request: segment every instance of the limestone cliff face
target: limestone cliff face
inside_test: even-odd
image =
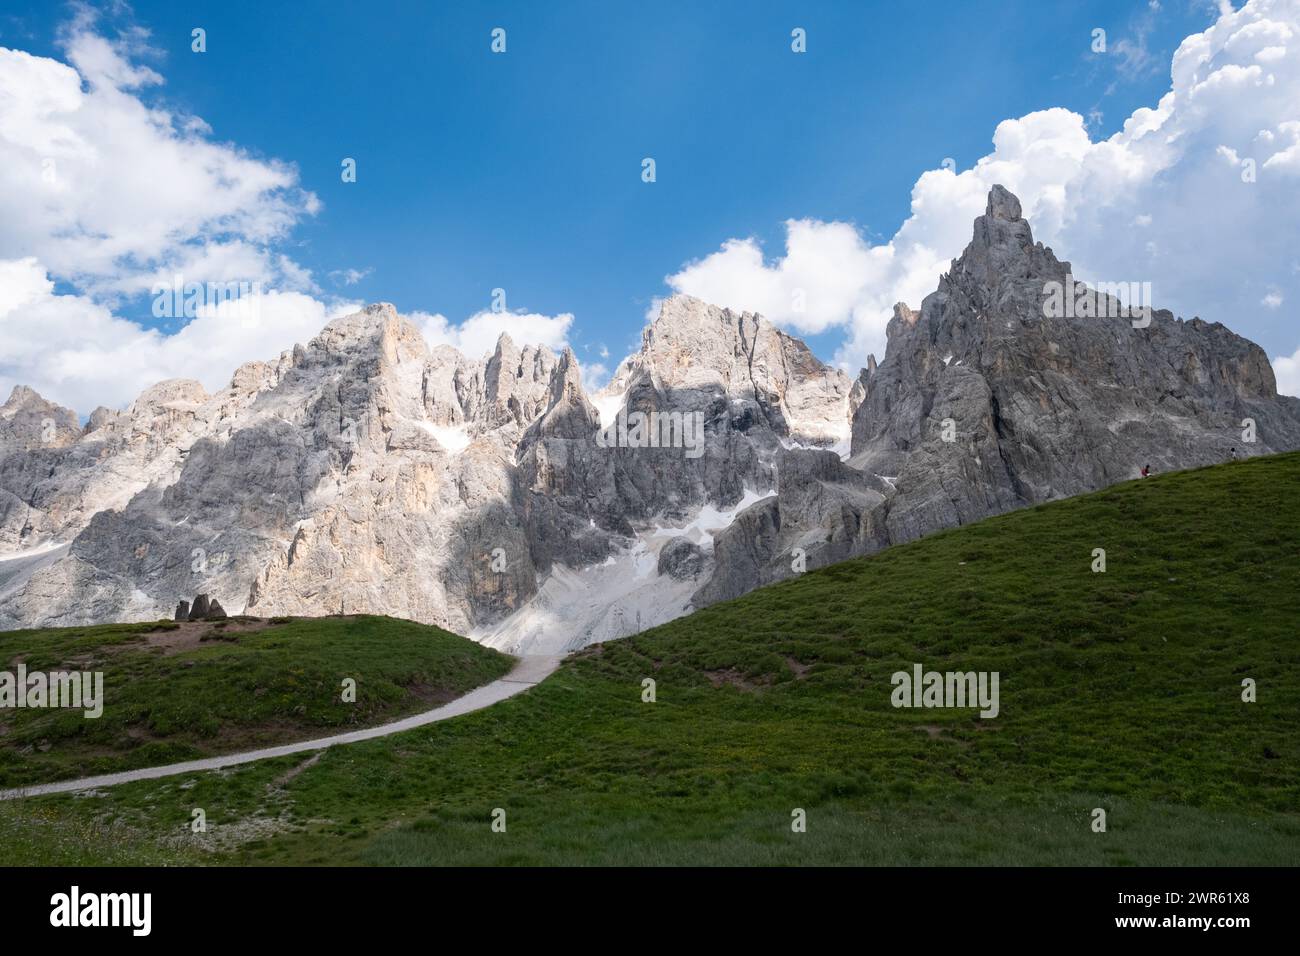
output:
[[[605,390],[586,393],[575,356],[500,339],[492,355],[476,360],[445,346],[430,349],[417,328],[383,303],[330,323],[316,338],[269,361],[248,362],[214,395],[186,379],[159,383],[122,411],[96,409],[83,429],[74,413],[19,387],[0,409],[0,628],[169,617],[179,597],[208,592],[233,614],[385,613],[437,624],[513,651],[556,651],[624,634],[799,572],[982,517],[1134,477],[1144,463],[1163,470],[1300,447],[1300,400],[1278,396],[1265,353],[1222,326],[1154,311],[1147,325],[1107,313],[1112,301],[1081,288],[1067,290],[1087,307],[1066,317],[1043,308],[1048,289],[1068,284],[1070,267],[1034,241],[1014,196],[997,186],[967,248],[916,312],[900,303],[889,326],[887,354],[852,380],[760,317],[677,296],[668,299]],[[1242,440],[1245,419],[1254,421],[1255,443]]]
[[[269,363],[251,363],[239,369],[228,388],[209,397],[194,383],[165,383],[150,390],[123,414],[100,413],[74,443],[41,451],[49,463],[46,484],[24,498],[29,520],[11,536],[29,549],[71,539],[66,556],[8,580],[0,591],[0,623],[64,623],[157,617],[182,592],[217,593],[231,612],[307,614],[366,611],[390,613],[468,631],[478,615],[508,612],[536,588],[526,546],[517,546],[509,572],[477,576],[466,545],[475,533],[497,546],[522,545],[521,526],[510,504],[513,491],[512,445],[529,416],[545,405],[555,356],[545,356],[535,378],[518,374],[525,357],[504,338],[488,362],[474,363],[441,350],[431,355],[419,330],[384,304],[331,323],[315,339]],[[23,455],[10,452],[2,463],[6,474]],[[15,482],[6,487],[15,497],[24,489]]]
[[[887,358],[865,382],[866,393],[853,422],[853,463],[866,471],[899,477],[888,507],[891,540],[901,540],[1000,511],[1091,490],[1138,475],[1143,464],[1164,472],[1227,460],[1233,447],[1250,455],[1300,447],[1300,401],[1278,396],[1271,366],[1263,350],[1217,323],[1177,319],[1165,310],[1132,317],[1110,299],[1078,286],[1076,315],[1060,316],[1048,296],[1070,283],[1070,266],[1034,241],[1015,197],[995,186],[985,215],[976,220],[973,240],[916,314],[900,305],[890,325]],[[1243,442],[1245,420],[1255,422],[1256,443]]]
[[[847,438],[846,419],[851,380],[839,370],[825,366],[800,342],[753,313],[736,313],[680,294],[665,301],[655,322],[644,331],[642,349],[620,367],[606,392],[648,387],[661,396],[679,393],[726,397],[742,413],[762,422],[778,436],[794,440],[828,444]]]
[[[803,549],[808,568],[1016,508],[1097,489],[1138,476],[1143,464],[1164,472],[1245,456],[1300,448],[1300,400],[1279,395],[1265,352],[1220,324],[1177,319],[1166,310],[1130,316],[1120,303],[1072,281],[1070,264],[1035,242],[1016,198],[999,185],[991,191],[986,212],[974,222],[973,240],[917,311],[899,303],[887,329],[887,356],[863,371],[854,387],[851,455],[841,476],[782,468],[782,493],[747,513],[718,538],[715,577],[696,594],[696,604],[733,597],[760,583],[791,576],[794,550]],[[1053,293],[1074,297],[1069,316],[1051,307]],[[1242,433],[1252,422],[1256,441],[1247,444]],[[809,486],[819,489],[809,505]]]
[[[71,503],[51,499],[47,481],[51,468],[64,457],[64,450],[77,441],[81,431],[76,415],[69,409],[48,402],[30,388],[17,386],[0,410],[0,553],[14,549],[24,536],[41,535],[49,527],[53,533],[72,520],[65,512]],[[33,499],[47,501],[44,507],[33,509],[29,504]]]

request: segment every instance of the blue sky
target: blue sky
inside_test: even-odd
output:
[[[129,8],[104,9],[93,30],[113,41],[132,26],[148,31],[147,41],[129,44],[132,59],[166,80],[134,92],[144,103],[203,118],[213,141],[296,166],[300,186],[321,200],[315,215],[300,215],[273,245],[312,274],[314,296],[393,301],[404,312],[440,313],[456,323],[489,306],[492,288],[505,288],[510,309],[575,316],[566,337],[588,364],[607,345],[611,364],[635,345],[652,299],[671,291],[664,278],[734,239],[756,238],[770,263],[784,254],[786,219],[851,222],[867,244],[887,243],[907,218],[917,177],[951,157],[962,171],[988,154],[998,122],[1060,106],[1086,117],[1094,141],[1112,135],[1139,106],[1154,106],[1170,85],[1169,60],[1181,40],[1216,21],[1216,10],[1205,2],[989,2],[910,4],[775,2],[663,3],[182,3],[139,0]],[[72,8],[45,2],[2,0],[0,45],[66,60],[59,38]],[[848,319],[826,328],[796,327],[823,358],[837,356],[852,331]],[[116,316],[151,326],[149,296],[135,293],[112,302]],[[1268,326],[1269,354],[1290,352],[1300,341]],[[507,29],[507,53],[495,56],[488,48],[493,27]],[[1089,50],[1095,27],[1108,31],[1108,56]],[[806,28],[808,53],[792,54],[790,30]],[[358,182],[340,182],[340,160],[356,158]],[[207,30],[207,53],[191,53],[191,30]],[[657,182],[641,182],[641,160],[655,158]],[[77,292],[76,281],[54,272],[58,291]],[[349,269],[364,275],[350,286],[341,277]]]

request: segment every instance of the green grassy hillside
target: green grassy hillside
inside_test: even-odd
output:
[[[383,722],[448,701],[509,671],[512,659],[440,629],[388,618],[360,616],[311,619],[231,618],[221,622],[143,624],[0,632],[0,670],[15,672],[20,661],[31,671],[103,672],[103,715],[88,720],[81,709],[0,709],[0,788],[169,763],[275,744]],[[342,701],[343,679],[356,680],[356,702]]]
[[[308,767],[293,757],[214,774],[124,786],[91,801],[59,796],[0,808],[0,838],[37,814],[46,833],[92,825],[129,833],[141,861],[166,851],[190,860],[274,863],[585,863],[1296,864],[1300,848],[1300,453],[1124,483],[1103,492],[1007,515],[801,576],[629,639],[587,649],[539,687],[484,711],[391,738],[331,750]],[[1000,672],[1000,715],[983,721],[971,710],[893,708],[890,675],[917,663],[929,669]],[[187,832],[192,807],[206,807],[210,831],[200,837]],[[34,837],[16,855],[28,863],[49,858]],[[1107,833],[1091,831],[1092,810],[1107,810]],[[1244,678],[1257,681],[1258,703],[1241,701]],[[807,833],[791,832],[792,812],[806,812]],[[656,681],[656,703],[642,702],[644,679]],[[495,808],[506,811],[506,833],[490,828]],[[1106,550],[1106,572],[1091,571],[1096,548]]]

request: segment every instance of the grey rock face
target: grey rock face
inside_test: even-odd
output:
[[[46,401],[35,391],[25,386],[16,386],[5,403],[0,406],[0,449],[15,449],[62,448],[76,441],[82,431],[74,411]]]
[[[1136,476],[1143,463],[1167,471],[1227,460],[1230,447],[1242,445],[1243,429],[1253,420],[1258,438],[1249,453],[1260,454],[1300,447],[1300,401],[1278,395],[1266,353],[1220,324],[1177,319],[1167,311],[1154,311],[1146,327],[1126,315],[1064,316],[1052,314],[1044,289],[1069,285],[1070,267],[1033,240],[1015,197],[996,186],[985,215],[976,220],[974,240],[916,314],[900,306],[890,324],[887,359],[867,382],[867,393],[854,418],[853,464],[869,472],[899,476],[887,510],[891,540],[902,540],[1001,511],[1092,490]],[[1076,291],[1096,314],[1116,303],[1079,285]],[[943,441],[945,421],[953,441]]]
[[[0,567],[0,628],[155,619],[169,612],[177,594],[222,594],[235,614],[296,615],[383,613],[432,623],[512,651],[558,651],[625,634],[774,581],[947,527],[1136,476],[1143,463],[1163,471],[1300,446],[1300,400],[1278,396],[1265,353],[1220,325],[1155,311],[1146,326],[1109,313],[1110,297],[1070,285],[1070,266],[1034,240],[1014,195],[997,186],[967,248],[917,310],[896,306],[885,356],[851,379],[761,318],[678,296],[668,299],[606,388],[588,395],[575,356],[500,339],[490,355],[469,358],[443,345],[430,350],[419,330],[384,303],[333,321],[314,338],[271,361],[247,363],[214,395],[186,379],[159,383],[122,411],[96,410],[83,430],[72,413],[19,388],[0,409],[0,556],[16,555]],[[1053,285],[1082,306],[1065,316],[1045,307]],[[193,620],[213,613],[198,600],[175,610]],[[1254,423],[1256,442],[1242,438],[1247,418]]]
[[[54,510],[56,522],[60,517],[58,501],[50,501],[49,475],[68,455],[67,449],[79,439],[82,430],[73,411],[46,401],[32,389],[17,385],[0,409],[0,551],[7,551],[40,538],[40,528],[50,510]]]
[[[999,185],[991,191],[986,213],[975,221],[972,242],[916,312],[900,302],[887,329],[888,347],[884,361],[865,370],[855,387],[851,457],[844,471],[861,476],[881,499],[873,505],[861,492],[838,508],[827,504],[826,495],[847,495],[856,482],[832,476],[798,479],[794,468],[782,467],[782,494],[720,535],[716,576],[695,597],[697,604],[733,597],[759,582],[790,576],[790,549],[798,540],[815,546],[819,528],[830,536],[821,549],[807,550],[808,566],[860,554],[1005,511],[1097,489],[1137,476],[1143,463],[1165,472],[1228,460],[1233,447],[1260,454],[1300,448],[1300,400],[1278,395],[1271,367],[1263,350],[1218,323],[1177,319],[1169,311],[1153,310],[1149,323],[1128,314],[1109,295],[1073,283],[1070,266],[1034,240],[1015,197]],[[1050,307],[1053,289],[1078,299],[1069,316]],[[1257,441],[1243,447],[1243,430],[1253,423]],[[807,488],[820,488],[808,501]]]
[[[714,575],[692,596],[696,607],[740,595],[755,587],[883,547],[888,541],[879,510],[890,490],[883,480],[850,467],[831,451],[795,449],[783,451],[780,458],[778,494],[746,510],[715,539]]]
[[[657,562],[657,570],[660,575],[667,575],[678,580],[692,580],[698,577],[706,566],[707,557],[701,547],[685,538],[674,538],[660,550]]]

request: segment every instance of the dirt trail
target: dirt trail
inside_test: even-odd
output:
[[[215,770],[275,757],[322,750],[337,745],[384,737],[482,709],[520,693],[539,683],[558,668],[562,658],[550,656],[521,657],[506,676],[476,689],[447,704],[387,724],[322,738],[186,762],[139,769],[112,774],[0,791],[0,800],[101,788],[137,781],[189,773]]]

